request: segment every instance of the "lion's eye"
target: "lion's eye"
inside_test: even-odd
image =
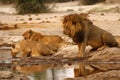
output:
[[[76,25],[76,22],[72,22],[73,25]]]

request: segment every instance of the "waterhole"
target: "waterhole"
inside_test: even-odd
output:
[[[96,73],[100,72],[104,72],[110,69],[113,69],[113,67],[114,67],[116,71],[119,67],[119,61],[118,63],[112,62],[88,62],[83,59],[75,58],[70,58],[54,57],[45,57],[37,58],[33,58],[27,57],[29,58],[12,58],[10,53],[10,48],[1,48],[0,51],[0,71],[11,71],[11,72],[16,74],[14,75],[22,74],[28,78],[28,80],[65,80],[67,78],[74,78],[79,76],[80,77]],[[105,67],[104,67],[105,65],[110,66],[112,67]],[[2,80],[1,77],[0,75],[0,79]],[[108,69],[106,68],[110,68]],[[22,80],[24,80],[23,78]]]
[[[18,58],[13,59],[10,53],[11,53],[10,49],[8,48],[1,48],[0,51],[0,66],[1,64],[0,69],[2,71],[8,71],[8,70],[18,74],[19,73],[26,75],[29,79],[30,80],[64,80],[66,78],[74,78],[75,74],[74,76],[74,67],[70,67],[70,66],[66,64],[65,66],[64,63],[57,62],[59,63],[53,62],[53,65],[52,62],[49,62],[49,57],[48,59],[45,64],[45,61],[44,59],[40,61],[38,60],[36,60],[36,63],[29,61],[25,60],[28,62],[20,61],[20,58],[16,59]],[[43,61],[44,61],[43,63],[38,63],[42,61]],[[32,60],[33,62],[33,59]]]

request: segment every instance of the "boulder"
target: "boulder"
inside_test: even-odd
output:
[[[120,70],[110,70],[112,71],[102,72],[98,73],[89,75],[88,76],[73,78],[75,79],[71,78],[65,79],[66,80],[120,80]]]
[[[120,48],[119,48],[113,47],[115,48],[106,48],[102,50],[98,51],[89,52],[88,54],[90,58],[87,60],[91,63],[89,64],[93,66],[93,67],[103,71],[112,70],[110,69],[114,70],[112,69],[116,70],[114,69],[120,69]]]

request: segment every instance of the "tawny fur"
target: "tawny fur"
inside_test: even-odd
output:
[[[39,43],[36,41],[32,41],[28,39],[26,40],[22,40],[17,43],[16,44],[12,46],[11,51],[12,56],[15,57],[16,57],[17,54],[21,52],[21,56],[19,57],[27,57],[29,55],[31,57],[39,57],[45,55],[49,55],[53,54],[53,51],[49,49],[49,47],[45,45],[45,44],[41,42],[41,44],[39,41]]]
[[[77,43],[79,48],[79,52],[78,56],[80,57],[84,57],[85,49],[86,45],[90,45],[94,48],[91,50],[95,50],[103,46],[116,47],[118,47],[118,43],[117,42],[112,34],[102,29],[101,29],[93,24],[91,20],[88,19],[86,14],[69,14],[71,15],[64,16],[63,23],[63,33],[67,35],[73,39],[73,41]]]
[[[45,44],[49,46],[49,48],[50,48],[55,51],[57,51],[61,46],[61,45],[64,41],[60,36],[56,35],[43,35],[40,33],[30,30],[29,30],[24,33],[23,34],[23,35],[25,39],[29,39],[35,41],[41,41]]]

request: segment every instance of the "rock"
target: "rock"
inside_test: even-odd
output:
[[[0,78],[6,78],[7,79],[13,77],[13,76],[12,72],[8,71],[0,71]]]
[[[72,79],[73,78],[64,79],[67,80],[120,80],[120,71],[118,70],[110,70],[112,71],[102,72],[98,73],[89,75],[84,77],[80,77]]]
[[[29,80],[29,78],[26,78],[28,77],[22,74],[12,73],[14,72],[8,71],[0,71],[0,80]]]
[[[17,29],[18,27],[18,25],[16,24],[12,25],[14,24],[1,24],[0,26],[0,30],[4,30]]]
[[[114,69],[120,69],[120,64],[119,66],[120,61],[119,63],[120,59],[120,48],[114,48],[116,47],[112,48],[106,48],[103,50],[99,51],[95,51],[88,53],[90,57],[88,60],[88,61],[93,62],[89,64],[92,65],[94,67],[104,71]]]
[[[25,38],[22,36],[11,36],[5,35],[5,38],[4,36],[0,36],[0,47],[3,46],[10,46],[19,41],[19,40],[23,40]]]
[[[78,51],[80,50],[78,49],[78,45],[73,45],[74,43],[70,44],[70,45],[65,45],[61,47],[58,52],[56,54],[54,54],[54,56],[62,56],[62,57],[77,57],[78,56]],[[87,54],[89,51],[92,48],[89,46],[87,46],[85,51]],[[71,42],[70,42],[71,43]]]
[[[22,74],[19,75],[13,77],[15,78],[11,79],[12,80],[31,80],[24,75]]]
[[[77,57],[78,50],[78,46],[76,45],[66,45],[62,47],[61,47],[57,53],[54,55],[56,56],[69,57]]]
[[[105,3],[113,3],[111,4],[116,3],[120,3],[120,0],[105,0]]]

